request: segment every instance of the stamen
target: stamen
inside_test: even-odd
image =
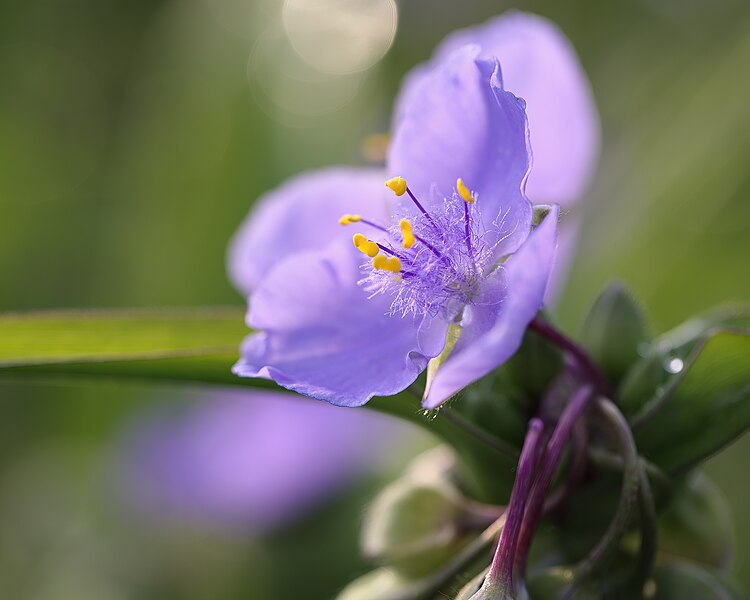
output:
[[[345,214],[340,217],[339,221],[338,221],[340,225],[345,226],[355,223],[360,223],[367,225],[376,229],[383,232],[388,233],[388,230],[384,227],[380,225],[362,217],[361,215],[351,214]]]
[[[400,177],[395,177],[385,182],[385,185],[391,189],[398,197],[407,192],[411,199],[438,233],[442,230],[427,212],[408,187],[404,178]],[[422,237],[415,235],[412,230],[410,223],[403,218],[399,223],[401,228],[404,239],[403,247],[409,249],[417,239],[423,244],[436,256],[451,266],[450,260],[433,245],[429,243]],[[407,234],[404,228],[406,222],[409,230]],[[368,223],[364,219],[362,222]]]
[[[361,252],[366,255],[370,257],[377,257],[379,250],[379,245],[367,239],[364,235],[358,233],[353,236],[353,242],[355,247]]]
[[[417,207],[432,224],[433,226],[438,227],[426,210],[418,200],[408,186],[405,179],[399,176],[386,181],[385,184],[388,187],[394,192],[396,196],[401,196],[406,192]]]
[[[476,271],[476,264],[471,239],[471,229],[469,205],[475,203],[475,198],[470,190],[464,183],[462,179],[458,177],[456,184],[457,191],[464,201],[464,228],[465,238],[468,254]]]
[[[339,224],[343,226],[349,225],[355,223],[362,221],[362,217],[360,215],[348,214],[343,214],[339,220]]]
[[[399,224],[403,239],[403,247],[407,249],[411,248],[414,244],[416,239],[413,231],[411,223],[406,219],[400,219]]]
[[[465,184],[461,178],[457,179],[456,187],[457,191],[466,203],[474,203],[476,199],[473,194]]]
[[[401,262],[396,256],[387,257],[383,254],[378,254],[373,258],[372,263],[373,268],[388,271],[395,273],[399,273],[401,269]]]
[[[399,176],[386,180],[385,185],[394,192],[396,196],[402,196],[406,192],[407,188],[406,180]]]

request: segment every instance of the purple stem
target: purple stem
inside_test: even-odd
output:
[[[530,421],[528,430],[524,443],[518,465],[517,473],[507,512],[507,518],[501,534],[487,579],[502,589],[510,592],[513,588],[513,565],[516,546],[524,513],[524,508],[534,479],[535,465],[538,454],[538,447],[543,431],[543,422],[536,418]]]
[[[573,397],[564,410],[548,442],[545,455],[537,478],[531,491],[523,518],[522,525],[514,562],[519,573],[524,573],[529,550],[535,529],[542,512],[546,495],[563,454],[565,448],[578,419],[594,397],[591,386],[586,386],[577,390]]]
[[[566,352],[574,358],[584,373],[594,386],[597,391],[604,395],[609,395],[609,385],[605,377],[597,365],[584,349],[566,336],[545,320],[537,316],[529,323],[529,328],[548,340]]]

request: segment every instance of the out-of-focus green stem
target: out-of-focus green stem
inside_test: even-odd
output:
[[[576,570],[575,583],[563,594],[563,600],[572,598],[576,587],[590,578],[605,562],[617,547],[631,520],[640,488],[641,467],[632,433],[626,420],[615,404],[606,398],[599,398],[596,403],[595,416],[605,432],[612,439],[623,459],[623,479],[621,495],[617,510],[606,532],[587,557],[583,559]]]

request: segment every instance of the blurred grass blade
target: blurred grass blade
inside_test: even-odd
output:
[[[190,308],[135,310],[52,311],[21,313],[0,314],[0,373],[59,373],[126,374],[130,371],[150,376],[218,381],[233,379],[229,370],[237,357],[239,344],[247,331],[243,321],[243,309],[233,308]]]

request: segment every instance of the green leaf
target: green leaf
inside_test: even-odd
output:
[[[62,311],[0,314],[0,369],[6,371],[39,370],[63,370],[71,364],[97,364],[209,356],[236,357],[238,347],[247,330],[243,322],[243,310],[238,308],[183,308],[162,310]],[[56,365],[62,369],[52,369]]]
[[[750,306],[729,306],[716,309],[691,319],[674,329],[662,335],[646,348],[641,349],[642,357],[632,365],[620,385],[616,395],[619,407],[635,426],[663,403],[665,397],[685,374],[685,365],[692,362],[695,358],[694,354],[705,341],[719,329],[750,329]]]
[[[635,436],[639,450],[653,462],[672,474],[682,473],[731,442],[750,426],[750,330],[716,330],[696,345],[685,361],[674,365],[674,373],[669,384],[662,389],[657,403],[644,419],[636,421],[638,425]]]

